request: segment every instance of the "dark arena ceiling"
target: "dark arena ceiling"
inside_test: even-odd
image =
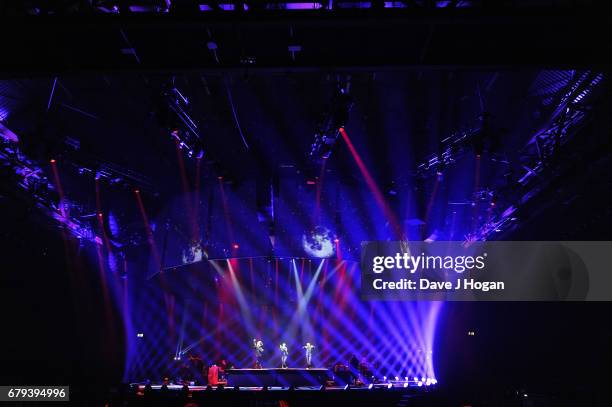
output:
[[[8,17],[0,29],[3,38],[11,39],[3,42],[4,59],[0,70],[6,74],[124,70],[147,71],[251,69],[302,70],[354,69],[443,66],[548,66],[581,67],[610,64],[611,49],[607,34],[611,18],[603,3],[587,1],[407,1],[385,2],[366,2],[329,0],[320,2],[277,1],[226,2],[149,0],[129,1],[73,0],[33,1],[5,2],[0,6],[0,14]]]

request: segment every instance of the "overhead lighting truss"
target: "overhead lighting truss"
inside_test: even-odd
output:
[[[337,140],[340,134],[340,128],[343,128],[348,122],[350,111],[353,105],[353,99],[350,94],[350,82],[348,81],[343,84],[338,83],[330,104],[328,111],[324,114],[315,131],[314,138],[309,154],[310,159],[316,162],[320,162],[330,157]]]

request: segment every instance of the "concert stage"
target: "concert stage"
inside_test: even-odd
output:
[[[185,405],[190,402],[200,406],[216,406],[225,405],[235,407],[240,406],[251,407],[255,405],[265,405],[276,406],[281,405],[281,400],[293,407],[307,407],[315,405],[345,405],[371,407],[394,407],[401,405],[437,406],[438,393],[432,387],[400,386],[393,386],[389,388],[388,384],[357,387],[333,386],[327,386],[322,389],[318,386],[310,386],[289,388],[285,387],[253,387],[185,386],[178,384],[169,384],[164,388],[159,384],[150,385],[148,390],[143,383],[134,383],[125,398],[129,405],[139,406],[158,405],[178,406]],[[461,405],[457,403],[444,403],[444,405]]]
[[[299,368],[275,368],[271,369],[231,369],[227,370],[228,386],[233,386],[256,387],[266,386],[270,387],[275,386],[287,387],[292,386],[317,386],[325,384],[328,376],[328,369],[320,368],[309,369]]]

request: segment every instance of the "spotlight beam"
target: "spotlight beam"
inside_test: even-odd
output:
[[[374,180],[365,164],[350,139],[344,127],[340,127],[339,131],[361,172],[365,180],[368,187],[373,195],[378,206],[392,226],[397,239],[402,241],[404,238],[404,233],[395,215],[384,198],[380,189]]]

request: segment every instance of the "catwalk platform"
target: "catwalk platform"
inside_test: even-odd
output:
[[[273,369],[231,369],[227,370],[227,374],[228,386],[240,386],[251,387],[266,386],[270,387],[275,386],[280,386],[285,387],[292,386],[296,387],[301,386],[319,386],[325,384],[328,374],[328,369],[322,368],[314,368],[310,369],[298,368],[275,368]]]

